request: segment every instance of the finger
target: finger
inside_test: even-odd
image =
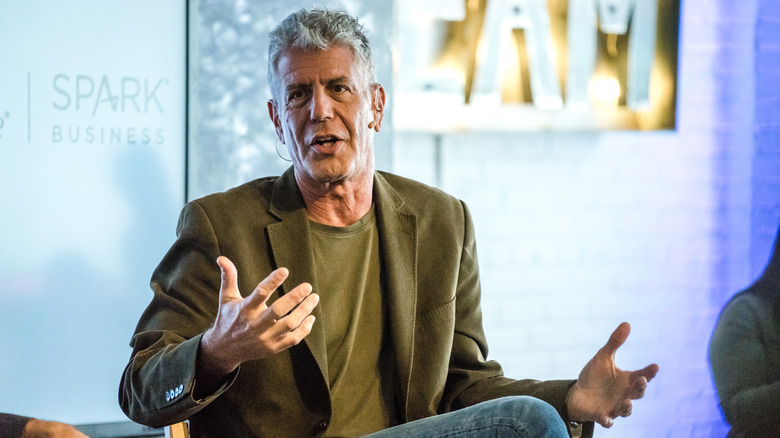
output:
[[[613,412],[610,413],[610,416],[613,418],[620,416],[621,417],[627,417],[631,415],[632,411],[632,407],[633,405],[630,399],[627,399],[620,403]]]
[[[282,351],[300,343],[303,339],[311,333],[315,319],[314,315],[308,315],[295,330],[286,333],[282,336],[280,336],[276,352]]]
[[[246,304],[257,307],[264,305],[273,292],[287,279],[289,272],[287,269],[282,267],[277,269],[272,272],[258,284],[252,293],[247,297],[248,303]]]
[[[631,399],[637,399],[643,397],[647,386],[647,380],[644,376],[640,375],[632,375],[631,382],[631,386],[627,392],[627,396]],[[633,374],[638,372],[634,372]]]
[[[274,319],[279,319],[285,316],[302,303],[312,293],[312,286],[308,283],[302,283],[286,294],[274,302],[269,308],[272,311]]]
[[[297,330],[311,313],[318,303],[319,301],[319,297],[316,293],[311,293],[293,310],[289,314],[278,320],[277,324],[281,325],[289,331]]]
[[[237,271],[235,266],[226,256],[221,256],[216,260],[221,272],[220,301],[220,305],[237,299],[241,299],[237,284]]]
[[[654,378],[657,374],[659,370],[659,366],[656,364],[651,364],[643,369],[638,371],[639,372],[645,377],[648,382]]]
[[[620,416],[624,417],[628,417],[632,414],[633,402],[632,404],[631,400],[627,400],[620,415]]]
[[[608,416],[603,416],[596,422],[599,424],[603,427],[606,428],[611,428],[614,423],[614,419]]]
[[[611,335],[605,346],[602,348],[602,352],[611,356],[614,356],[618,348],[624,343],[628,336],[630,332],[630,324],[626,322],[620,324]]]

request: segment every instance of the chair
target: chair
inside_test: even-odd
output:
[[[188,424],[185,422],[179,422],[164,428],[166,438],[189,438],[189,433]]]
[[[155,428],[143,425],[130,421],[125,421],[121,422],[110,422],[83,424],[75,425],[76,429],[90,437],[97,438],[161,438],[166,436],[166,431],[162,428]],[[4,431],[0,430],[0,436],[5,436]]]

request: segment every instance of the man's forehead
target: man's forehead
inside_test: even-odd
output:
[[[284,85],[289,85],[300,82],[305,83],[316,81],[324,82],[344,78],[355,79],[354,75],[357,71],[354,55],[350,49],[342,46],[334,46],[325,50],[315,49],[308,50],[297,48],[287,49],[280,54],[278,65],[278,72]]]

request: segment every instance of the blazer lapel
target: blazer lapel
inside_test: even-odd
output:
[[[398,396],[397,400],[402,421],[408,421],[409,397],[416,316],[417,286],[417,223],[415,214],[405,205],[403,200],[392,188],[380,173],[375,173],[374,184],[374,197],[380,237],[380,250],[383,263],[390,335],[395,361]]]
[[[415,214],[405,205],[403,200],[379,173],[375,173],[374,184],[374,193],[388,309],[388,318],[392,350],[394,354],[398,406],[402,421],[406,421],[409,416],[409,398],[416,317],[417,285],[417,220]],[[310,245],[308,221],[305,205],[290,168],[276,181],[269,211],[281,221],[266,227],[276,267],[288,267],[290,275],[282,287],[283,293],[303,282],[311,283],[316,293],[317,289],[314,264]],[[329,382],[325,336],[315,323],[313,330],[303,341],[310,351],[323,375],[325,382]],[[320,305],[313,310],[314,318],[321,319]]]
[[[318,292],[309,234],[308,219],[305,208],[305,204],[295,181],[292,166],[277,180],[274,186],[269,212],[281,221],[268,226],[267,231],[276,266],[288,268],[290,274],[282,286],[280,296],[303,282],[308,282],[313,286],[313,291]],[[325,382],[329,382],[326,349],[325,334],[315,323],[311,333],[303,341],[309,349],[323,375]],[[317,320],[322,320],[320,306],[316,306],[312,313]]]

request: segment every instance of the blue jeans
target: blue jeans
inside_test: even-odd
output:
[[[484,402],[467,408],[406,423],[368,435],[364,438],[392,438],[396,437],[437,438],[517,437],[528,438],[558,438],[569,437],[564,423],[557,411],[549,404],[536,398],[524,396],[512,396]]]

